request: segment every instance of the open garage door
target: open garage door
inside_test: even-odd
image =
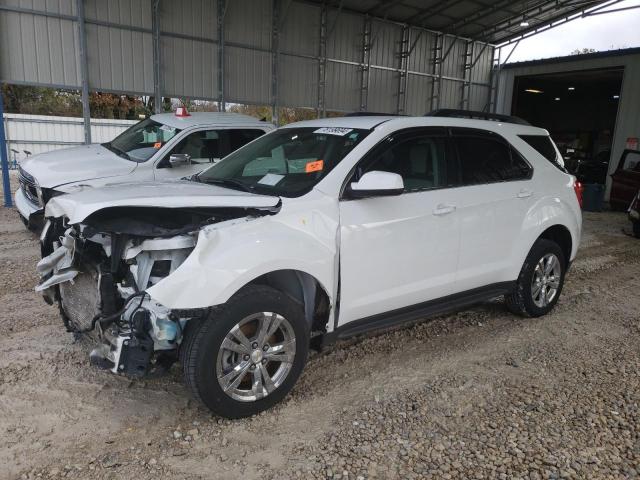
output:
[[[615,68],[575,71],[539,75],[519,76],[515,78],[512,103],[512,113],[548,130],[558,146],[565,159],[565,163],[570,172],[575,174],[583,183],[592,183],[605,184],[610,161],[624,68]]]

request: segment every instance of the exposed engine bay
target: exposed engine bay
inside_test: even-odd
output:
[[[41,280],[35,291],[41,291],[48,304],[57,303],[67,330],[77,335],[89,334],[100,342],[90,355],[91,363],[105,369],[133,376],[158,375],[165,371],[177,358],[177,352],[187,323],[190,319],[205,315],[208,309],[170,310],[152,299],[146,290],[173,273],[194,250],[200,229],[228,220],[251,218],[272,213],[270,209],[232,208],[167,208],[145,207],[110,207],[95,212],[79,223],[68,225],[66,217],[51,218],[47,222],[41,236],[42,258],[37,267]]]

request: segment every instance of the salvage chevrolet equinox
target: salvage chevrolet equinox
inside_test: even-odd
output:
[[[51,303],[57,303],[68,331],[91,334],[99,342],[90,355],[91,363],[119,374],[132,376],[159,375],[179,360],[190,391],[215,413],[228,418],[248,417],[281,401],[293,387],[306,362],[308,351],[344,338],[425,318],[502,296],[509,311],[532,318],[548,313],[558,301],[569,265],[576,255],[581,233],[581,186],[564,168],[560,154],[546,131],[516,118],[479,114],[489,119],[459,118],[470,112],[441,111],[425,117],[351,116],[294,123],[262,136],[189,180],[107,186],[54,197],[48,202],[42,240],[43,257],[37,268],[42,280],[36,288]]]

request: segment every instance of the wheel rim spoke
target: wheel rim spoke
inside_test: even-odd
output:
[[[294,331],[288,320],[281,315],[271,312],[258,312],[241,320],[230,330],[221,343],[216,362],[216,373],[218,381],[223,391],[235,400],[246,402],[256,401],[265,397],[280,387],[292,369],[296,351],[296,340]]]
[[[550,253],[543,256],[537,263],[532,276],[531,293],[531,297],[535,305],[540,308],[544,308],[553,302],[556,297],[561,283],[562,267],[557,255]]]

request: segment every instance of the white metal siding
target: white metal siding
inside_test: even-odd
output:
[[[14,160],[14,154],[11,149],[19,150],[18,160],[25,157],[24,150],[30,151],[33,155],[53,150],[72,147],[84,143],[83,118],[17,114],[4,114],[5,129],[8,145],[9,159]],[[92,139],[94,143],[102,143],[111,140],[131,125],[138,122],[134,120],[91,119]]]

